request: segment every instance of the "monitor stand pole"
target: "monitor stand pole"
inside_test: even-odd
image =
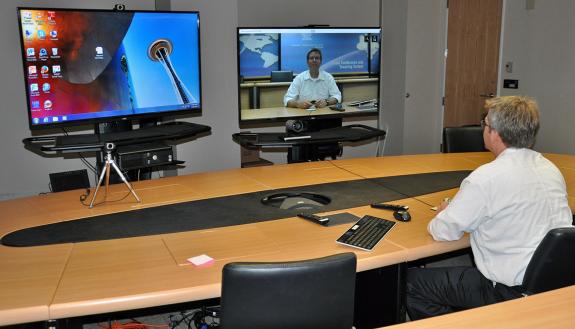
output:
[[[97,185],[94,194],[90,203],[89,208],[93,208],[94,203],[98,192],[104,178],[106,176],[105,189],[105,199],[108,194],[109,181],[110,175],[110,167],[113,167],[116,172],[121,179],[128,188],[137,201],[138,202],[142,202],[139,198],[132,187],[116,164],[112,156],[112,152],[115,148],[115,143],[106,143],[106,148],[105,165],[102,171]]]

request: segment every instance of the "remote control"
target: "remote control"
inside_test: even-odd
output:
[[[296,215],[298,216],[298,217],[306,219],[314,222],[318,224],[326,226],[329,222],[329,218],[325,217],[326,218],[311,214],[300,213]]]
[[[409,208],[409,206],[404,205],[400,205],[381,203],[374,203],[370,205],[372,208],[383,209],[391,210],[396,211],[400,210],[407,211]]]
[[[331,110],[341,112],[345,112],[345,108],[342,107],[341,104],[335,104],[337,105],[329,106],[329,107]]]

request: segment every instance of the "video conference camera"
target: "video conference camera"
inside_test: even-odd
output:
[[[123,4],[115,4],[113,9],[117,11],[124,11],[126,8],[127,7]]]
[[[307,131],[308,127],[308,125],[307,121],[301,120],[287,120],[286,123],[286,130],[288,133],[291,132],[298,133],[302,132]]]

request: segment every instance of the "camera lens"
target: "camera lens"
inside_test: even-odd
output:
[[[294,132],[298,133],[303,131],[306,130],[306,123],[302,120],[287,120],[286,123],[286,130],[289,132]]]

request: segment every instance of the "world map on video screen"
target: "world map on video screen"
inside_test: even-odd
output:
[[[239,36],[240,49],[239,53],[240,59],[240,74],[245,77],[262,76],[266,76],[271,71],[279,70],[279,34],[275,33],[271,34],[248,34]]]
[[[239,50],[240,74],[244,77],[258,77],[269,76],[271,71],[278,70],[292,71],[296,74],[307,70],[306,53],[313,48],[319,48],[322,52],[322,69],[330,73],[353,73],[364,74],[371,73],[376,75],[379,71],[379,34],[369,33],[256,33],[252,34],[243,34],[239,36]]]

